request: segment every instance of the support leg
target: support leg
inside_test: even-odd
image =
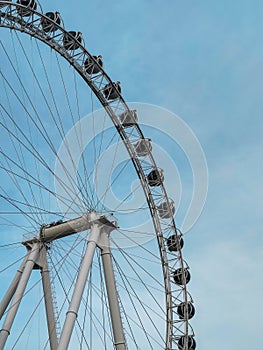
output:
[[[102,229],[101,236],[100,246],[106,285],[107,292],[109,303],[110,312],[116,350],[123,350],[127,349],[126,344],[121,316],[119,303],[116,285],[114,274],[111,251],[110,249],[109,232],[112,228],[108,229],[105,225]]]
[[[58,350],[64,350],[68,349],[69,342],[73,331],[73,329],[77,315],[81,300],[84,290],[89,271],[92,263],[95,250],[99,239],[100,233],[100,226],[96,223],[91,226],[91,232],[89,240],[85,254],[83,258],[77,279],[71,302],[67,313],[65,322],[62,331],[59,343]]]
[[[3,350],[7,339],[10,333],[11,328],[14,320],[23,295],[29,278],[35,263],[39,255],[39,250],[40,248],[39,243],[34,243],[25,265],[22,275],[19,282],[10,308],[7,314],[3,327],[0,332],[0,350]]]
[[[16,290],[18,284],[20,280],[24,267],[28,257],[28,254],[23,261],[14,278],[9,287],[2,300],[0,304],[0,319],[2,319],[3,315],[5,312]]]
[[[51,288],[50,277],[47,259],[46,254],[46,249],[44,246],[41,252],[41,259],[42,267],[41,272],[42,278],[42,282],[44,294],[45,305],[47,321],[50,345],[51,350],[57,350],[58,344],[56,329],[56,323],[55,318],[53,301]]]

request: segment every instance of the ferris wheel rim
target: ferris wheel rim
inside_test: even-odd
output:
[[[118,120],[118,116],[112,111],[111,102],[107,101],[101,89],[99,91],[93,82],[92,77],[84,74],[83,67],[79,67],[73,53],[69,54],[63,47],[58,45],[56,41],[47,35],[51,33],[46,33],[39,28],[34,33],[31,21],[27,18],[26,22],[22,17],[17,17],[12,14],[10,18],[8,12],[1,12],[0,15],[3,20],[1,20],[0,27],[4,27],[23,32],[42,41],[53,49],[69,62],[84,80],[96,96],[114,124],[129,153],[135,169],[141,182],[152,218],[160,251],[160,259],[162,264],[167,306],[166,323],[167,321],[166,344],[167,350],[174,341],[172,332],[173,325],[171,280],[171,275],[172,271],[169,271],[166,243],[165,239],[163,235],[156,205],[152,197],[151,189],[145,178],[145,174],[142,169],[140,160],[129,141],[125,129]],[[94,60],[93,57],[82,43],[78,43],[76,38],[71,35],[66,29],[56,23],[44,14],[33,9],[27,8],[32,14],[40,18],[44,18],[52,24],[57,26],[63,35],[68,35],[75,43],[79,44],[79,48],[82,50],[82,54]],[[182,287],[185,303],[189,302],[189,295],[187,291],[186,284],[187,284],[184,272],[182,275]],[[126,112],[131,113],[131,112],[121,93],[116,89],[119,101],[123,106]],[[114,83],[104,69],[100,66],[100,72],[109,84],[114,88]],[[16,7],[23,8],[23,5],[6,1],[0,1],[0,4],[5,5],[9,8]],[[183,259],[181,249],[179,249],[179,258],[182,271],[187,270],[188,272],[188,267]],[[152,162],[153,169],[158,169],[151,151],[147,154]],[[165,200],[169,200],[163,181],[160,184]],[[174,231],[177,235],[177,230],[171,209],[169,208]],[[11,21],[16,19],[13,27],[4,24],[4,20],[8,19]],[[145,139],[138,123],[136,123],[136,128],[142,139]],[[188,318],[186,321],[187,326],[185,336],[188,337]],[[21,23],[21,28],[14,26]]]

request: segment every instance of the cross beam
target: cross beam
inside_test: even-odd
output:
[[[85,231],[91,229],[92,224],[98,223],[98,224],[107,226],[113,229],[117,229],[117,222],[108,220],[107,216],[99,215],[93,212],[88,212],[81,216],[61,223],[55,223],[48,225],[43,225],[40,231],[40,234],[30,239],[24,241],[23,244],[27,246],[32,244],[37,241],[41,241],[43,243],[49,243],[55,240],[77,233]]]

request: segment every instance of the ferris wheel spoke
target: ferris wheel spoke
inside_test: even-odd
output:
[[[144,281],[143,281],[138,272],[134,269],[133,271],[139,280],[139,285],[144,287],[144,289],[148,292],[149,298],[149,300],[152,299],[152,301],[156,307],[157,308],[159,309],[159,314],[157,310],[154,310],[149,306],[141,301],[140,302],[144,309],[144,311],[148,313],[147,310],[148,309],[156,315],[162,319],[164,319],[160,316],[163,315],[162,316],[165,317],[165,313],[162,306],[151,291],[150,290],[149,285],[148,287]],[[132,286],[133,283],[129,281],[127,274],[125,274],[125,279],[130,282],[128,283]],[[128,260],[129,259],[125,259],[126,261],[132,269],[132,266]],[[137,294],[132,295],[139,300],[141,300],[140,299]],[[118,265],[118,269],[121,270],[120,266],[119,265],[115,259],[115,264]],[[156,329],[160,336],[161,338],[161,335],[158,330],[157,327]],[[161,313],[161,315],[160,315],[160,311]],[[149,314],[148,316],[150,318]]]
[[[54,123],[53,127],[57,127],[56,128],[61,139],[61,140],[65,137],[66,133],[64,129],[61,112],[60,112],[53,90],[51,81],[46,66],[44,59],[42,54],[37,40],[35,40],[36,45],[38,54],[43,68],[46,81],[48,85],[48,88],[53,105],[54,105],[55,111],[50,114],[51,118]],[[58,121],[55,117],[55,114],[58,118]],[[52,111],[51,107],[48,108]],[[45,100],[46,102],[46,97]]]
[[[24,325],[24,326],[21,331],[16,337],[16,339],[12,348],[10,349],[12,350],[16,349],[16,347],[20,339],[25,331],[29,325],[33,320],[33,318],[40,307],[44,297],[42,296],[37,304],[32,311]]]
[[[90,316],[89,325],[94,326],[95,332],[95,333],[100,339],[102,344],[106,347],[107,344],[110,339],[111,344],[112,343],[114,342],[113,332],[111,327],[109,331],[108,331],[106,325],[105,327],[106,321],[109,325],[110,324],[110,320],[109,307],[107,301],[107,299],[104,281],[102,279],[102,284],[101,289],[99,288],[95,285],[91,284],[91,286],[90,290],[93,290],[94,294],[99,299],[100,297],[101,304],[102,320],[100,319],[95,311],[93,311],[92,305],[92,301],[90,298],[83,301],[85,305],[86,304],[89,304],[89,308]],[[90,339],[95,338],[93,334],[90,334]],[[101,293],[102,289],[104,291],[103,294],[103,298],[101,298]],[[103,332],[103,337],[100,330],[101,328]],[[102,312],[106,309],[106,317],[104,312]],[[89,331],[92,331],[91,327]]]
[[[33,217],[21,208],[20,207],[18,204],[25,204],[11,198],[7,197],[1,194],[0,193],[0,197],[13,207],[19,211],[17,212],[19,212],[24,215],[27,220],[31,225],[33,221],[36,225],[40,225],[40,223]]]
[[[28,173],[24,170],[26,169],[25,160],[21,149],[21,145],[19,143],[19,153],[14,143],[14,140],[11,138],[13,137],[9,137],[13,148],[14,148],[15,152],[16,155],[20,164],[18,168],[23,169],[23,172],[26,177],[26,180],[29,185],[30,192],[32,197],[35,204],[37,203],[34,193],[32,189],[31,183],[32,182],[28,181]],[[0,148],[0,152],[4,158],[5,161],[8,166],[9,170],[7,170],[8,169],[2,167],[2,169],[6,170],[6,174],[7,173],[10,175],[12,172],[14,176],[15,175],[12,180],[13,180],[13,183],[15,183],[16,187],[19,188],[18,181],[16,181],[16,176],[18,175],[14,173],[11,169],[10,163],[16,164],[18,164],[6,154],[3,152],[1,146]],[[38,176],[39,178],[39,173]],[[42,194],[41,197],[42,199]]]
[[[41,209],[38,207],[36,207],[36,202],[33,196],[33,205],[29,204],[29,203],[25,195],[24,196],[24,192],[19,183],[17,180],[16,174],[8,169],[4,167],[0,166],[1,169],[5,170],[11,180],[11,183],[13,183],[14,187],[15,188],[17,189],[21,196],[24,201],[24,204],[23,202],[19,203],[22,204],[22,203],[30,210],[37,209]],[[41,222],[43,220],[39,219],[38,215],[37,214],[37,218],[38,222]],[[2,187],[1,186],[2,191],[4,191]],[[40,211],[37,213],[41,213]],[[11,200],[10,197],[9,200]],[[31,189],[31,184],[30,187]],[[32,211],[31,214],[32,216]]]
[[[151,337],[148,332],[147,332],[138,309],[135,304],[134,297],[133,299],[131,293],[126,293],[128,294],[128,298],[130,302],[136,317],[136,320],[138,321],[134,321],[139,327],[143,332],[146,338],[147,344],[151,347],[149,348],[154,349],[152,343]],[[126,278],[125,275],[118,264],[116,264],[116,267],[119,272],[122,282],[124,286],[126,291],[128,291],[130,287],[132,291],[132,286]],[[130,319],[132,320],[131,316]]]
[[[49,210],[35,206],[34,204],[31,204],[27,201],[23,202],[22,200],[18,200],[11,197],[5,196],[2,194],[0,194],[1,198],[6,201],[13,206],[19,210],[22,214],[25,214],[32,218],[32,215],[33,213],[35,218],[35,214],[41,214],[45,213],[54,214],[58,214],[55,212],[53,212]],[[32,211],[28,212],[27,212],[21,208],[24,207],[28,209],[32,209]],[[5,193],[4,187],[0,186],[1,191],[4,193]],[[39,220],[41,221],[37,221],[35,222],[39,224],[43,221]],[[19,205],[21,206],[23,207],[19,207]],[[1,211],[0,214],[2,213]]]
[[[50,148],[53,154],[56,155],[55,148],[53,144],[43,125],[39,115],[34,107],[33,103],[26,90],[26,88],[23,84],[8,54],[5,49],[4,49],[9,61],[13,68],[20,83],[21,83],[23,91],[30,103],[31,107],[33,107],[34,112],[41,126],[41,130],[37,125],[35,121],[33,116],[29,114],[28,110],[25,105],[11,86],[5,77],[1,74],[3,79],[7,85],[11,90],[21,105],[36,129]],[[25,139],[30,147],[34,149],[32,143],[29,139],[21,129],[15,121],[13,117],[5,110],[5,111],[15,126],[15,127]],[[67,178],[71,180],[71,175],[66,171],[65,171]],[[16,141],[18,141],[20,146],[24,146],[22,142],[16,138]],[[9,129],[9,135],[12,135],[14,138],[14,134]],[[27,62],[29,60],[24,50],[23,52],[27,58]],[[37,154],[36,160],[40,160],[38,159],[39,153],[35,153]],[[78,179],[83,179],[81,177],[78,173]],[[32,72],[33,70],[31,63],[30,65]],[[71,157],[71,152],[68,152],[69,156]],[[44,95],[43,91],[41,89],[42,95]],[[53,114],[51,112],[51,116],[54,118]],[[75,198],[72,198],[73,202],[74,202]],[[40,86],[38,79],[38,86]],[[20,41],[21,47],[22,45]],[[3,48],[3,43],[2,46]],[[45,100],[47,103],[46,99]],[[82,195],[83,197],[83,192]]]
[[[37,122],[34,120],[33,116],[29,113],[27,108],[21,99],[18,94],[14,89],[9,82],[5,77],[1,71],[1,74],[2,78],[21,105],[23,108],[26,114],[36,129],[43,138],[54,154],[56,154],[56,150],[49,136],[38,112],[31,98],[28,93],[26,88],[20,78],[15,68],[9,55],[3,45],[1,41],[0,44],[7,57],[10,64],[17,78],[30,106],[32,109],[34,113],[34,117],[38,118],[37,119]],[[38,121],[39,125],[37,124]]]
[[[53,113],[51,114],[52,120],[58,131],[61,137],[61,140],[65,139],[66,133],[64,129],[62,118],[61,114],[57,105],[56,98],[55,98],[49,76],[40,50],[39,45],[36,40],[37,48],[45,74],[47,80],[48,86],[53,103],[55,107],[55,110],[59,120],[59,125]],[[63,83],[63,87],[73,123],[74,126],[75,122],[68,95],[67,90],[58,60],[57,53],[56,56],[56,61],[60,74],[61,80]],[[75,70],[74,73],[74,88],[75,88],[78,113],[78,121],[80,121],[79,105],[78,100],[78,95],[75,76]],[[86,184],[78,172],[77,173],[78,180],[81,182],[82,187],[85,188]],[[81,153],[82,164],[84,168],[85,174],[86,176],[87,171],[85,162],[83,157],[83,153]],[[83,147],[82,135],[80,132],[80,140],[79,149],[81,150],[85,149]],[[68,153],[71,159],[70,145],[67,145]],[[89,189],[91,189],[91,185],[87,176],[84,177],[88,181]],[[88,192],[86,187],[86,189],[86,195]]]
[[[4,152],[3,153],[1,148],[1,154],[3,155],[8,168],[1,166],[2,170],[3,168],[9,176],[15,186],[26,202],[26,199],[20,186],[17,180],[16,175],[11,169],[10,162],[10,158],[5,155]],[[36,204],[37,202],[34,194],[32,189],[31,182],[27,181],[28,186],[29,184],[29,189],[34,203]],[[24,158],[22,161],[17,151],[15,147],[16,155],[17,155],[19,160],[20,160],[20,164],[23,164],[24,162]],[[12,143],[14,147],[13,140],[12,139]],[[1,164],[3,164],[2,161]]]
[[[0,153],[3,157],[7,166],[3,166],[2,160],[0,163],[0,169],[4,170],[11,180],[14,186],[18,191],[28,207],[31,211],[31,215],[37,215],[39,222],[44,222],[43,215],[45,213],[51,213],[51,211],[44,209],[44,207],[42,195],[42,191],[39,191],[41,199],[39,205],[34,194],[33,189],[44,189],[48,192],[54,194],[54,193],[43,184],[39,182],[39,177],[38,179],[34,178],[31,174],[29,174],[25,167],[21,166],[21,163],[18,163],[12,159],[0,149]],[[31,205],[28,201],[24,194],[25,189],[25,185],[28,185],[33,204]],[[18,173],[18,169],[22,172],[22,174]],[[33,209],[40,209],[37,211],[33,211]],[[23,179],[23,182],[19,181]],[[13,166],[12,168],[11,163]]]
[[[159,260],[159,259],[158,255],[153,253],[151,250],[146,248],[146,247],[142,245],[141,244],[140,249],[148,255],[149,253],[149,257],[153,258],[153,261],[158,262]],[[138,242],[134,239],[131,236],[129,232],[135,232],[137,231],[121,230],[119,230],[125,237],[128,240],[136,246],[138,246]],[[148,232],[144,233],[145,232],[138,231],[138,233],[142,234],[146,234],[148,237]],[[114,245],[118,246],[117,242],[113,239],[112,238],[112,243],[113,241]],[[159,281],[159,285],[162,287],[164,286]],[[132,254],[129,254],[129,257],[132,258]],[[123,249],[121,253],[125,254]],[[143,255],[141,256],[145,258],[145,255]],[[129,233],[127,234],[125,234],[126,231]],[[133,259],[133,261],[136,261],[136,259]],[[157,279],[154,281],[158,281]],[[150,234],[149,236],[151,236]]]
[[[22,147],[26,149],[30,154],[41,162],[47,171],[55,175],[54,173],[49,166],[42,157],[34,152],[24,143],[9,129],[3,124],[0,122],[1,125],[6,129],[10,137],[10,135],[16,139]],[[70,197],[67,201],[69,201],[69,200],[73,203],[79,195],[75,192],[70,189],[63,179],[58,179],[59,183],[67,189]],[[65,200],[59,196],[61,195],[55,194],[56,197],[60,198],[61,201]],[[27,170],[23,168],[23,172],[27,174]]]
[[[123,317],[124,316],[128,329],[127,327],[127,332],[124,334],[127,336],[125,337],[130,339],[136,348],[138,350],[140,350],[140,347],[138,345],[138,340],[136,338],[135,332],[134,332],[132,327],[131,324],[129,317],[126,311],[121,299],[120,298],[120,302],[122,313]]]
[[[0,168],[4,170],[6,173],[14,175],[14,176],[23,180],[32,185],[36,186],[41,189],[48,192],[53,196],[57,197],[58,198],[62,201],[66,201],[68,199],[65,197],[63,197],[53,191],[44,184],[46,183],[41,182],[39,178],[36,178],[31,174],[27,171],[25,167],[21,166],[21,163],[19,163],[10,158],[7,154],[2,151],[1,146],[0,149],[0,153],[8,164],[9,164],[9,167],[7,168],[1,165]],[[22,176],[20,173],[14,171],[14,169],[16,169],[20,170],[23,174]],[[10,163],[12,163],[14,167],[15,168],[11,168]],[[4,164],[1,161],[0,164]]]
[[[92,188],[92,184],[90,176],[88,176],[88,171],[84,156],[84,152],[81,152],[80,159],[81,157],[81,163],[84,171],[82,185],[84,187],[85,195],[86,198],[89,198],[89,206],[94,209],[94,199],[95,201],[94,195],[94,191]],[[74,83],[75,96],[77,108],[77,115],[78,117],[77,122],[80,123],[81,121],[80,109],[79,102],[78,90],[76,73],[74,69],[73,73]],[[83,136],[81,132],[80,133],[78,140],[80,149],[83,150],[85,149],[84,144]],[[96,153],[95,155],[95,160],[96,158]],[[92,106],[92,110],[93,112],[93,108]]]
[[[67,106],[70,113],[69,112],[72,122],[73,127],[76,123],[79,118],[80,120],[79,112],[78,115],[78,119],[75,120],[74,117],[70,102],[70,101],[67,89],[64,79],[60,64],[59,63],[58,57],[56,53],[56,60],[59,72],[60,78],[61,79],[65,94]],[[83,178],[78,174],[78,180],[81,184],[81,187],[85,189],[86,189],[86,195],[87,193],[86,184],[88,183],[89,188],[91,189],[92,187],[89,181],[90,181],[89,177],[84,179],[86,180],[86,183],[85,183]],[[80,137],[76,137],[78,144],[79,149],[82,150],[83,150],[83,144],[81,139],[78,138]],[[84,166],[84,172],[87,173],[86,164],[83,158],[83,152],[81,152],[81,157],[82,163]],[[76,91],[76,86],[74,83],[74,85]],[[92,207],[92,203],[90,203],[91,205]],[[88,199],[90,200],[89,196]],[[77,105],[78,107],[78,102]],[[78,136],[80,135],[75,135]]]

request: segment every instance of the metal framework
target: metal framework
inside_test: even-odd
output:
[[[110,246],[109,233],[117,227],[117,221],[111,222],[107,218],[94,213],[86,213],[88,214],[53,227],[43,227],[39,235],[24,243],[28,250],[28,254],[4,297],[0,307],[1,311],[0,316],[1,318],[12,300],[10,307],[7,313],[3,327],[0,332],[0,350],[4,349],[5,344],[8,337],[19,306],[24,293],[31,273],[34,267],[41,270],[45,304],[47,317],[47,321],[51,350],[66,350],[68,347],[77,315],[96,247],[100,247],[104,271],[107,291],[116,350],[125,350],[126,346],[114,275]],[[50,282],[49,270],[47,265],[46,248],[47,243],[88,229],[91,231],[86,249],[80,268],[72,297],[66,317],[61,336],[58,342],[57,338],[54,311]]]
[[[18,8],[24,8],[19,4],[0,0],[0,26],[25,33],[43,42],[56,51],[69,62],[85,81],[101,103],[110,117],[126,147],[142,185],[152,218],[160,253],[160,260],[162,265],[166,298],[166,350],[178,349],[178,341],[183,337],[193,337],[194,334],[190,325],[187,308],[183,318],[178,316],[178,306],[183,303],[187,305],[192,299],[186,288],[186,273],[189,268],[187,264],[183,259],[180,243],[181,234],[175,224],[172,210],[168,205],[169,217],[163,217],[157,207],[164,202],[169,203],[169,199],[164,186],[164,179],[160,180],[159,186],[151,187],[146,176],[152,171],[158,169],[150,149],[142,157],[136,150],[136,146],[140,140],[145,139],[143,134],[137,122],[127,126],[122,122],[121,115],[132,115],[133,111],[131,111],[112,81],[101,66],[97,74],[88,74],[85,68],[85,62],[88,58],[96,65],[94,58],[83,45],[78,42],[67,30],[42,13],[27,7],[31,15],[23,18],[18,12]],[[108,231],[104,229],[107,225],[101,223],[100,219],[92,223],[85,218],[81,217],[52,228],[43,228],[36,240],[25,242],[28,250],[28,255],[16,275],[0,306],[0,316],[2,316],[8,304],[12,301],[11,309],[1,332],[0,343],[0,349],[2,349],[7,338],[29,276],[35,265],[41,268],[45,296],[46,310],[48,317],[48,326],[52,350],[57,348],[58,341],[54,329],[54,312],[52,308],[49,274],[45,254],[46,244],[55,239],[62,238],[66,235],[72,234],[72,224],[77,226],[76,231],[89,228],[92,232],[87,251],[87,258],[90,262],[96,244],[101,248],[108,292],[114,287],[113,273],[110,262],[111,256],[107,237],[114,224]],[[68,340],[63,336],[72,328],[77,312],[79,296],[73,297],[58,346],[58,350],[67,349]],[[118,320],[114,328],[115,344],[117,350],[125,349],[125,342],[122,329],[117,335],[121,320]],[[117,320],[119,316],[117,296],[114,292],[113,295],[109,295],[112,319]],[[78,44],[78,50],[67,50],[62,43],[65,35]],[[170,236],[175,236],[178,249],[174,252],[168,249],[167,241]],[[109,86],[115,90],[116,98],[110,100],[106,98],[104,92],[105,86]],[[56,27],[56,31],[45,32],[41,24],[43,19]],[[174,280],[174,272],[179,269],[182,271],[182,284],[177,284]],[[82,287],[87,273],[86,269],[80,272],[78,282]],[[186,341],[181,349],[187,350],[188,346]]]

